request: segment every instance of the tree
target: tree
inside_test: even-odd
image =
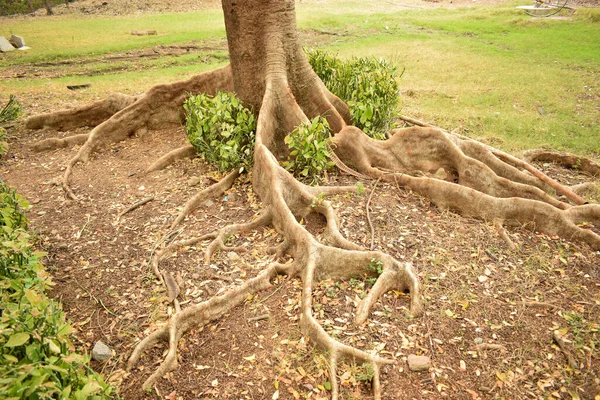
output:
[[[374,374],[374,397],[380,399],[379,367],[392,361],[340,343],[326,333],[312,314],[312,283],[321,279],[347,279],[366,275],[377,277],[376,283],[357,309],[356,324],[363,323],[380,295],[392,289],[409,290],[411,294],[411,311],[415,316],[422,312],[419,283],[412,265],[398,261],[383,252],[365,250],[341,236],[333,206],[324,199],[327,195],[355,191],[356,187],[313,187],[302,184],[280,166],[278,160],[285,155],[284,137],[299,124],[319,115],[325,116],[335,135],[331,141],[332,157],[341,169],[362,179],[376,179],[395,183],[429,198],[439,206],[498,223],[500,227],[505,222],[533,223],[538,231],[582,241],[600,250],[600,237],[578,223],[600,223],[600,205],[586,205],[581,197],[541,173],[528,163],[484,144],[431,126],[418,126],[394,131],[388,140],[378,142],[351,125],[348,107],[327,89],[312,70],[301,48],[296,30],[294,0],[265,0],[222,1],[231,62],[229,66],[175,83],[155,86],[140,96],[115,95],[85,107],[33,117],[26,122],[31,129],[50,128],[66,130],[81,126],[95,126],[90,133],[39,142],[35,148],[42,150],[83,144],[66,169],[62,187],[70,198],[77,198],[69,183],[74,167],[102,147],[136,134],[181,121],[183,103],[189,93],[215,93],[219,91],[233,91],[259,114],[254,150],[253,187],[264,205],[261,213],[252,221],[231,225],[210,234],[172,244],[158,252],[152,261],[155,274],[167,287],[178,311],[164,328],[158,329],[138,344],[129,361],[129,368],[135,364],[146,349],[161,341],[167,341],[169,350],[163,362],[143,384],[146,389],[177,364],[177,343],[185,332],[220,318],[250,295],[271,286],[271,280],[278,274],[301,277],[303,284],[300,322],[303,333],[330,355],[332,398],[338,398],[336,367],[344,358],[372,364]],[[203,303],[180,310],[176,299],[177,285],[174,278],[160,269],[160,259],[180,246],[211,240],[204,257],[207,264],[215,251],[227,248],[226,237],[271,224],[284,238],[283,243],[273,249],[276,259],[255,277]],[[241,173],[235,169],[222,180],[190,200],[171,228],[177,226],[200,200],[225,191]],[[297,221],[311,213],[321,214],[327,221],[324,240],[318,241]],[[189,156],[191,147],[187,146],[161,157],[150,169],[158,169],[181,157]],[[280,263],[283,254],[291,256],[292,263]],[[381,266],[377,271],[370,267],[373,259]],[[565,196],[563,200],[553,197],[555,191]]]

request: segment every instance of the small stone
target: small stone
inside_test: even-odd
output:
[[[478,277],[479,282],[483,283],[488,280],[488,276],[482,275]]]
[[[479,337],[478,337],[474,339],[474,342],[477,344],[481,344],[483,343],[483,339]]]
[[[214,204],[214,202],[212,200],[208,200],[203,203],[204,205],[204,206],[208,207],[212,207]]]
[[[448,174],[444,168],[440,168],[435,172],[434,176],[436,179],[443,180],[447,180],[448,178]]]
[[[233,251],[231,251],[227,253],[227,257],[232,261],[235,261],[240,260],[240,256],[235,252]]]
[[[15,49],[11,43],[3,36],[0,36],[0,52],[5,52],[14,51]]]
[[[188,185],[191,186],[195,186],[199,184],[202,180],[202,178],[196,176],[192,176],[188,181]]]
[[[112,356],[112,352],[110,348],[102,342],[98,341],[94,346],[93,350],[92,351],[92,359],[98,361],[104,361],[110,359]]]
[[[429,357],[425,356],[419,356],[411,354],[407,358],[409,369],[416,372],[421,371],[427,371],[431,366],[431,361]]]
[[[9,40],[9,41],[14,47],[19,48],[24,47],[26,46],[23,37],[19,36],[13,34]]]

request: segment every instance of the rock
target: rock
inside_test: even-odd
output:
[[[106,345],[100,341],[98,341],[94,346],[94,347],[92,351],[92,359],[98,361],[104,361],[110,359],[112,356],[112,352],[110,348]]]
[[[237,261],[241,259],[241,257],[235,252],[233,251],[231,251],[227,253],[227,257],[232,261]]]
[[[427,371],[431,366],[431,361],[429,357],[425,356],[419,356],[411,354],[407,358],[409,369],[416,372],[421,371]]]
[[[211,207],[215,204],[214,203],[212,200],[208,200],[203,203],[206,207]]]
[[[478,337],[474,339],[474,342],[477,344],[481,344],[483,343],[483,339],[479,337]]]
[[[435,172],[434,177],[440,180],[448,180],[448,174],[444,168],[440,168]]]
[[[13,34],[9,40],[9,41],[14,47],[19,48],[24,47],[26,46],[23,37],[19,36]]]
[[[7,52],[15,50],[15,49],[12,45],[5,37],[1,36],[0,37],[0,52]]]
[[[195,186],[199,184],[202,180],[202,178],[195,176],[193,177],[191,177],[188,181],[188,185],[191,186]]]

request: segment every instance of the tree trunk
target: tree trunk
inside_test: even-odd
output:
[[[246,1],[230,0],[222,0],[234,86],[237,95],[258,114],[267,90],[276,97],[276,107],[285,106],[294,111],[281,114],[282,119],[268,148],[276,154],[286,150],[282,149],[283,137],[302,121],[304,116],[312,118],[328,110],[327,119],[333,131],[337,132],[346,124],[342,115],[348,118],[347,107],[327,90],[312,69],[302,49],[297,33],[294,1],[287,0],[279,1],[250,0]],[[339,110],[332,106],[328,99],[335,103]]]
[[[44,4],[47,11],[47,15],[52,15],[54,14],[52,10],[52,8],[50,4],[49,0],[44,0]]]

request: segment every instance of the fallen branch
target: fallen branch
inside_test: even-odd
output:
[[[115,224],[119,223],[121,217],[130,212],[146,204],[151,201],[155,199],[154,195],[144,199],[134,204],[119,214],[116,219]]]
[[[575,359],[569,351],[566,342],[558,335],[557,331],[553,331],[553,339],[567,359],[569,366],[573,369],[579,369],[578,363],[577,363]]]

